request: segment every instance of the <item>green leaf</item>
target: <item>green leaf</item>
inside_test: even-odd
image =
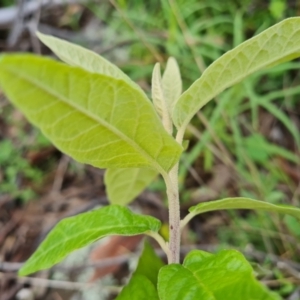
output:
[[[164,265],[162,261],[157,255],[151,245],[146,241],[144,245],[144,246],[143,252],[139,260],[139,262],[136,270],[134,274],[137,274],[146,276],[156,287],[157,283],[157,279],[159,271]]]
[[[129,84],[136,88],[140,89],[140,87],[134,82],[124,73],[116,66],[101,56],[94,52],[80,46],[55,37],[37,32],[38,38],[47,46],[63,61],[71,65],[75,66],[80,67],[92,73],[104,74],[105,75],[124,80]]]
[[[155,286],[153,284],[146,276],[140,275],[136,274],[138,275],[133,275],[133,276],[130,280],[129,284],[123,288],[123,289],[116,299],[117,300],[147,300],[151,299],[152,300],[159,300],[158,293]]]
[[[80,162],[87,163],[100,168],[115,167],[148,167],[155,168],[161,173],[169,170],[178,160],[182,150],[180,145],[165,131],[151,103],[139,89],[135,89],[124,81],[103,75],[90,73],[82,69],[65,65],[49,59],[28,55],[4,55],[0,61],[0,84],[7,96],[26,116],[32,123],[41,128],[44,134],[60,149]]]
[[[160,300],[192,300],[196,299],[207,300],[215,300],[213,294],[197,279],[192,272],[183,266],[178,264],[171,264],[164,267],[160,270],[158,278],[158,292]]]
[[[166,101],[171,112],[171,110],[175,102],[180,96],[182,92],[182,83],[180,71],[178,64],[175,58],[174,57],[170,57],[167,62],[167,65],[165,70],[163,74],[162,81],[163,90]]]
[[[19,275],[27,275],[43,269],[49,268],[63,259],[69,254],[75,250],[88,245],[103,237],[110,235],[124,235],[129,236],[141,234],[151,231],[158,232],[161,225],[160,221],[152,217],[139,215],[133,213],[127,208],[116,205],[111,205],[106,207],[65,219],[59,222],[42,243],[36,251],[19,271]]]
[[[278,300],[280,297],[269,291],[254,278],[251,266],[241,254],[234,250],[225,250],[215,255],[203,251],[195,250],[188,254],[184,261],[183,265],[172,264],[162,268],[159,274],[158,283],[158,291],[161,300],[182,300],[180,299],[191,300],[197,299],[206,300],[222,300],[226,299],[235,300]]]
[[[158,175],[156,171],[151,169],[143,168],[110,168],[106,171],[104,181],[105,179],[106,190],[110,203],[115,204],[125,205],[129,203],[137,197],[154,179]]]
[[[190,208],[190,214],[195,215],[210,211],[220,210],[237,209],[251,209],[267,211],[287,214],[295,217],[300,219],[300,209],[292,206],[282,205],[277,205],[270,203],[253,199],[240,197],[234,198],[226,198],[219,200],[212,201],[201,203],[197,205]]]
[[[121,292],[115,300],[138,300],[143,299],[147,300],[149,299],[153,300],[158,299],[158,294],[156,289],[158,273],[162,266],[164,265],[160,258],[158,257],[153,249],[148,242],[145,242],[144,248],[143,252],[141,256],[136,270],[132,276],[128,284],[123,288]]]
[[[178,129],[185,128],[195,113],[213,98],[225,89],[233,85],[258,70],[267,67],[274,66],[282,62],[294,59],[300,56],[300,18],[296,17],[287,19],[273,26],[256,36],[238,46],[232,50],[227,52],[213,63],[205,70],[200,78],[176,101],[172,115],[174,123]]]
[[[169,114],[165,99],[163,90],[162,85],[162,81],[160,68],[160,64],[156,63],[153,69],[151,84],[151,91],[153,103],[156,110],[158,114],[162,117],[166,114],[168,115]]]
[[[171,110],[165,97],[163,88],[160,68],[160,64],[156,63],[153,70],[152,77],[152,97],[154,106],[158,114],[161,116],[163,125],[167,132],[171,135],[172,135],[173,128],[173,124],[170,116],[171,114]]]

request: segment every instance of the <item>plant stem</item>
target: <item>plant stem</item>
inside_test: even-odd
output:
[[[190,213],[186,215],[186,217],[182,220],[181,220],[180,224],[180,228],[181,232],[182,230],[187,224],[195,215],[194,214],[190,212]]]
[[[169,245],[169,251],[168,262],[169,264],[174,263],[179,263],[180,245],[180,206],[179,201],[178,178],[178,162],[171,170],[165,178],[164,177],[166,184],[168,201],[169,203],[169,230],[170,234]]]
[[[180,257],[180,237],[181,239],[180,215],[179,188],[178,183],[178,171],[179,163],[176,163],[173,167],[168,174],[163,175],[166,185],[167,193],[169,208],[169,231],[170,235],[169,240],[169,245],[168,262],[169,264],[174,263],[179,263]],[[181,145],[182,143],[184,132],[184,127],[178,130],[176,137],[176,141]]]
[[[147,235],[155,239],[161,247],[163,251],[164,251],[168,258],[169,260],[170,252],[168,248],[168,246],[166,242],[161,235],[156,232],[150,231],[145,233],[147,234],[145,235]]]

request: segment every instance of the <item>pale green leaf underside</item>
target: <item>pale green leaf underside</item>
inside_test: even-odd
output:
[[[177,128],[185,128],[195,113],[213,98],[225,89],[242,80],[249,75],[262,68],[276,65],[282,62],[290,60],[300,56],[300,18],[289,18],[273,26],[256,36],[238,46],[232,50],[227,52],[213,63],[205,70],[200,78],[186,91],[182,95],[176,103],[172,114],[174,122]]]
[[[161,117],[165,114],[169,114],[165,101],[163,89],[162,85],[162,81],[160,68],[160,64],[156,63],[153,69],[151,85],[151,92],[152,96],[153,104],[157,112]]]
[[[114,204],[125,205],[129,203],[137,197],[154,179],[158,175],[157,171],[152,169],[142,168],[108,168],[105,174],[105,180],[106,190],[110,203]]]
[[[278,300],[280,297],[268,291],[265,287],[255,280],[251,266],[241,254],[234,250],[225,250],[215,255],[203,251],[195,250],[188,254],[184,261],[183,265],[172,264],[162,268],[159,274],[158,283],[158,292],[161,300],[182,300],[180,299],[191,300],[197,299],[206,300],[222,300],[226,299],[235,300]]]
[[[111,205],[106,207],[65,219],[59,222],[42,243],[36,251],[19,271],[19,275],[27,275],[43,269],[49,268],[63,259],[69,254],[75,250],[88,245],[99,239],[109,235],[124,235],[128,236],[142,234],[149,231],[157,232],[161,225],[160,221],[152,217],[139,215],[133,213],[127,208],[116,205]]]
[[[124,73],[116,66],[101,56],[94,52],[80,46],[58,38],[38,32],[37,33],[38,38],[47,46],[63,61],[71,65],[80,67],[92,73],[96,73],[106,75],[118,79],[124,80],[129,84],[136,88],[140,89],[138,85],[134,82]]]
[[[239,197],[235,198],[227,198],[220,200],[211,201],[203,203],[197,204],[199,205],[194,206],[189,209],[190,213],[189,215],[192,217],[198,214],[204,213],[210,211],[220,210],[237,209],[252,209],[273,212],[288,214],[295,217],[299,219],[300,217],[300,209],[290,206],[280,205],[276,205],[271,203],[255,200],[248,198]]]
[[[47,137],[59,148],[80,162],[87,163],[101,168],[114,167],[150,167],[155,168],[161,173],[168,170],[178,161],[182,149],[165,131],[150,101],[138,90],[129,85],[124,81],[103,75],[90,73],[82,69],[66,65],[49,59],[28,55],[7,55],[0,58],[0,84],[7,96],[26,116],[33,123],[40,128]]]
[[[167,60],[167,65],[162,77],[162,84],[165,98],[168,104],[170,111],[174,104],[180,96],[182,92],[182,81],[179,67],[177,62],[175,58],[171,57]]]

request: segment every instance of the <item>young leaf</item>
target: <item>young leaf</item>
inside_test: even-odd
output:
[[[106,190],[110,203],[114,204],[125,205],[129,203],[145,189],[154,179],[158,175],[156,171],[152,169],[142,168],[110,168],[106,171],[104,181],[105,179]]]
[[[55,37],[37,32],[38,38],[47,46],[63,61],[71,65],[80,67],[92,73],[96,73],[106,75],[118,79],[124,80],[129,84],[136,88],[141,90],[139,86],[134,82],[124,73],[116,66],[101,56],[92,51],[91,51],[80,46]]]
[[[182,83],[180,71],[178,64],[175,58],[171,57],[167,60],[167,65],[162,78],[162,84],[165,98],[171,111],[173,107],[173,105],[179,98],[182,92]]]
[[[159,115],[162,117],[164,114],[169,113],[168,110],[164,96],[164,94],[162,86],[162,81],[160,68],[160,64],[156,63],[153,69],[151,85],[152,98],[154,106]]]
[[[189,209],[190,213],[182,220],[182,227],[190,220],[195,216],[199,214],[211,211],[219,210],[238,209],[251,209],[267,211],[272,212],[282,213],[290,215],[300,219],[300,209],[291,206],[281,205],[277,205],[270,203],[247,198],[239,197],[234,198],[229,198],[201,203],[197,205],[192,207]]]
[[[184,261],[183,265],[172,264],[162,268],[159,274],[158,281],[158,292],[161,300],[201,299],[202,300],[222,300],[226,299],[235,300],[278,300],[281,298],[275,294],[268,291],[265,287],[255,280],[251,266],[243,256],[238,252],[234,250],[225,250],[215,255],[203,251],[195,250],[188,254]]]
[[[99,74],[93,74],[79,68],[73,67],[45,58],[28,55],[5,55],[0,58],[0,84],[7,96],[27,117],[32,123],[41,128],[44,134],[59,148],[80,162],[87,163],[101,168],[114,167],[150,167],[155,168],[162,173],[169,170],[178,160],[182,149],[164,129],[151,103],[140,90],[128,85],[125,81]]]
[[[159,271],[164,264],[161,260],[157,255],[149,243],[145,242],[144,249],[139,261],[138,265],[136,270],[132,276],[128,284],[124,287],[119,295],[116,300],[135,300],[146,299],[144,300],[153,299],[159,299],[158,294],[156,289],[158,274]]]
[[[111,205],[106,207],[65,219],[59,222],[42,243],[36,251],[19,271],[19,275],[25,275],[33,273],[37,271],[51,267],[62,260],[69,254],[75,250],[88,245],[103,237],[110,235],[125,235],[129,236],[141,234],[151,231],[157,232],[161,225],[160,221],[152,217],[139,215],[133,213],[127,208],[116,205]]]
[[[269,28],[263,32],[238,46],[232,50],[227,52],[213,63],[205,70],[200,78],[186,91],[182,95],[176,102],[173,111],[172,118],[177,128],[184,129],[197,111],[213,98],[225,89],[244,79],[246,77],[256,71],[263,68],[273,66],[285,61],[291,60],[300,56],[300,18],[296,17],[287,19]]]
[[[170,108],[165,98],[163,89],[162,85],[162,81],[160,68],[160,64],[156,63],[153,70],[152,77],[152,97],[154,106],[159,115],[161,116],[163,125],[166,130],[169,134],[172,134],[173,126],[170,115]]]

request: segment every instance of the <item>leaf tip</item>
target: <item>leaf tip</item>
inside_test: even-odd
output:
[[[28,271],[27,268],[26,263],[19,269],[18,274],[18,276],[23,277],[30,274],[31,273],[33,272]]]

